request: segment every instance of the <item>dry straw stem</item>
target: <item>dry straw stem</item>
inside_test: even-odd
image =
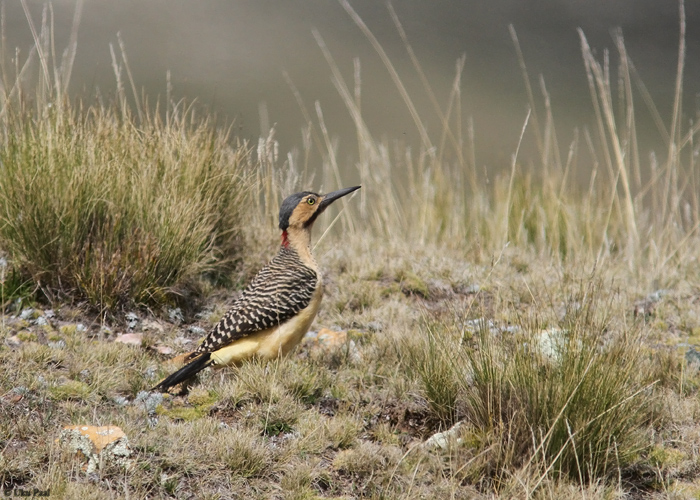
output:
[[[612,93],[607,62],[603,66],[594,58],[583,31],[579,29],[584,60],[589,80],[595,81],[596,88],[592,88],[593,98],[601,104],[602,118],[607,128],[607,139],[611,144],[617,168],[615,173],[620,176],[625,196],[622,201],[624,206],[627,229],[629,233],[630,241],[627,247],[630,251],[636,251],[639,244],[639,236],[637,228],[636,217],[630,185],[627,162],[625,161],[615,120],[612,99]],[[602,122],[599,128],[603,129]]]

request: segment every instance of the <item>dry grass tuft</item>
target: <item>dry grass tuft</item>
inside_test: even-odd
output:
[[[40,77],[34,101],[27,94],[29,84],[23,77],[24,69],[32,66],[32,52],[14,81],[5,64],[0,91],[0,162],[4,168],[0,181],[0,197],[3,201],[0,217],[0,245],[8,254],[14,270],[27,279],[22,286],[38,289],[48,300],[84,300],[99,311],[115,313],[122,306],[144,305],[158,306],[192,290],[193,283],[205,273],[215,276],[230,274],[241,247],[241,222],[248,187],[243,170],[249,160],[245,146],[231,146],[227,131],[215,130],[210,118],[198,118],[193,107],[168,102],[163,112],[141,103],[137,115],[131,112],[122,87],[114,106],[71,103],[65,95],[60,73],[69,71],[56,60],[55,75],[42,75],[57,84],[47,89]],[[3,280],[5,298],[16,294],[18,278]],[[52,34],[46,25],[39,36],[43,40]]]

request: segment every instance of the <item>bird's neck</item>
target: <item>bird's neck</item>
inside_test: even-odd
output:
[[[304,264],[313,269],[317,268],[316,262],[311,252],[311,227],[300,229],[291,227],[282,232],[281,241],[282,248],[290,249],[296,252]]]

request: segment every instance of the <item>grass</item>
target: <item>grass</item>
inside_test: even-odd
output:
[[[210,117],[197,118],[194,107],[168,101],[163,113],[142,103],[135,114],[131,111],[121,86],[115,105],[71,103],[62,85],[37,90],[35,99],[26,93],[22,73],[32,63],[31,55],[12,83],[6,71],[0,91],[0,133],[4,139],[0,148],[3,173],[0,183],[0,242],[12,265],[44,299],[84,301],[100,312],[115,314],[121,307],[160,306],[197,289],[196,282],[202,275],[225,276],[231,273],[241,248],[241,217],[245,214],[248,186],[244,171],[249,150],[244,146],[232,146],[226,131],[213,128]],[[57,80],[69,69],[50,59]],[[50,31],[45,26],[36,45],[39,50]],[[50,55],[43,52],[42,61]]]
[[[12,263],[50,300],[70,298],[84,300],[100,311],[116,312],[122,306],[166,304],[174,295],[185,293],[193,280],[205,273],[223,274],[230,272],[240,246],[240,220],[244,206],[245,182],[242,172],[245,152],[228,147],[225,134],[215,132],[205,121],[191,125],[190,111],[164,121],[154,115],[146,115],[138,126],[131,115],[109,108],[93,108],[84,118],[66,104],[55,102],[50,114],[40,119],[21,116],[11,119],[0,155],[4,170],[0,191],[4,204],[0,219],[0,237]]]
[[[462,123],[460,73],[445,108],[432,99],[443,129],[429,135],[390,61],[346,1],[340,2],[379,52],[421,132],[422,148],[411,150],[376,140],[362,119],[359,63],[352,92],[317,32],[316,37],[358,131],[358,174],[364,189],[316,223],[315,252],[326,277],[326,299],[313,327],[347,331],[349,342],[333,351],[305,343],[287,359],[202,373],[187,395],[144,402],[144,393],[169,368],[158,347],[187,351],[222,315],[231,299],[231,290],[196,284],[204,279],[236,287],[275,251],[278,202],[289,192],[310,187],[310,169],[290,155],[281,165],[273,135],[261,139],[255,151],[214,128],[214,120],[170,101],[155,110],[136,91],[127,97],[122,73],[133,88],[124,52],[114,63],[118,90],[114,104],[82,104],[65,97],[74,47],[59,61],[52,58],[50,30],[46,25],[36,34],[37,46],[23,68],[2,72],[0,161],[9,174],[0,178],[0,246],[8,260],[1,268],[2,317],[0,355],[0,484],[4,491],[39,488],[65,498],[343,498],[530,498],[693,497],[700,491],[697,412],[700,371],[687,346],[698,346],[700,304],[697,299],[698,190],[695,159],[698,126],[681,127],[682,84],[668,125],[649,100],[618,35],[614,39],[620,62],[620,91],[610,82],[608,60],[598,61],[580,34],[597,123],[572,143],[568,155],[560,153],[554,117],[544,85],[541,103],[532,91],[522,49],[512,31],[530,101],[521,141],[533,137],[540,156],[526,169],[516,147],[511,163],[487,185],[476,167],[470,129]],[[131,468],[105,465],[92,475],[84,473],[81,461],[56,440],[62,426],[74,424],[119,425],[127,435],[133,452]],[[341,170],[319,105],[314,119],[299,98],[308,123],[305,159],[321,157],[318,189],[342,187]],[[635,101],[639,93],[668,141],[668,159],[645,166],[635,131]],[[180,322],[157,311],[176,300],[195,309],[192,292],[209,291],[203,311]],[[132,329],[145,335],[140,347],[112,342],[109,335]],[[392,16],[428,95],[433,93],[396,15]],[[119,320],[119,312],[142,304],[133,327]],[[588,189],[573,184],[574,170],[588,168]],[[425,446],[428,437],[447,430],[444,446]],[[587,146],[594,162],[584,166],[576,155]],[[14,315],[29,303],[34,313]],[[31,86],[31,68],[40,76]]]

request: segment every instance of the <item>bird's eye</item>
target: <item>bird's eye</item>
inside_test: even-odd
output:
[[[307,202],[310,205],[314,205],[315,201],[315,199],[313,198],[309,198],[308,197]]]

